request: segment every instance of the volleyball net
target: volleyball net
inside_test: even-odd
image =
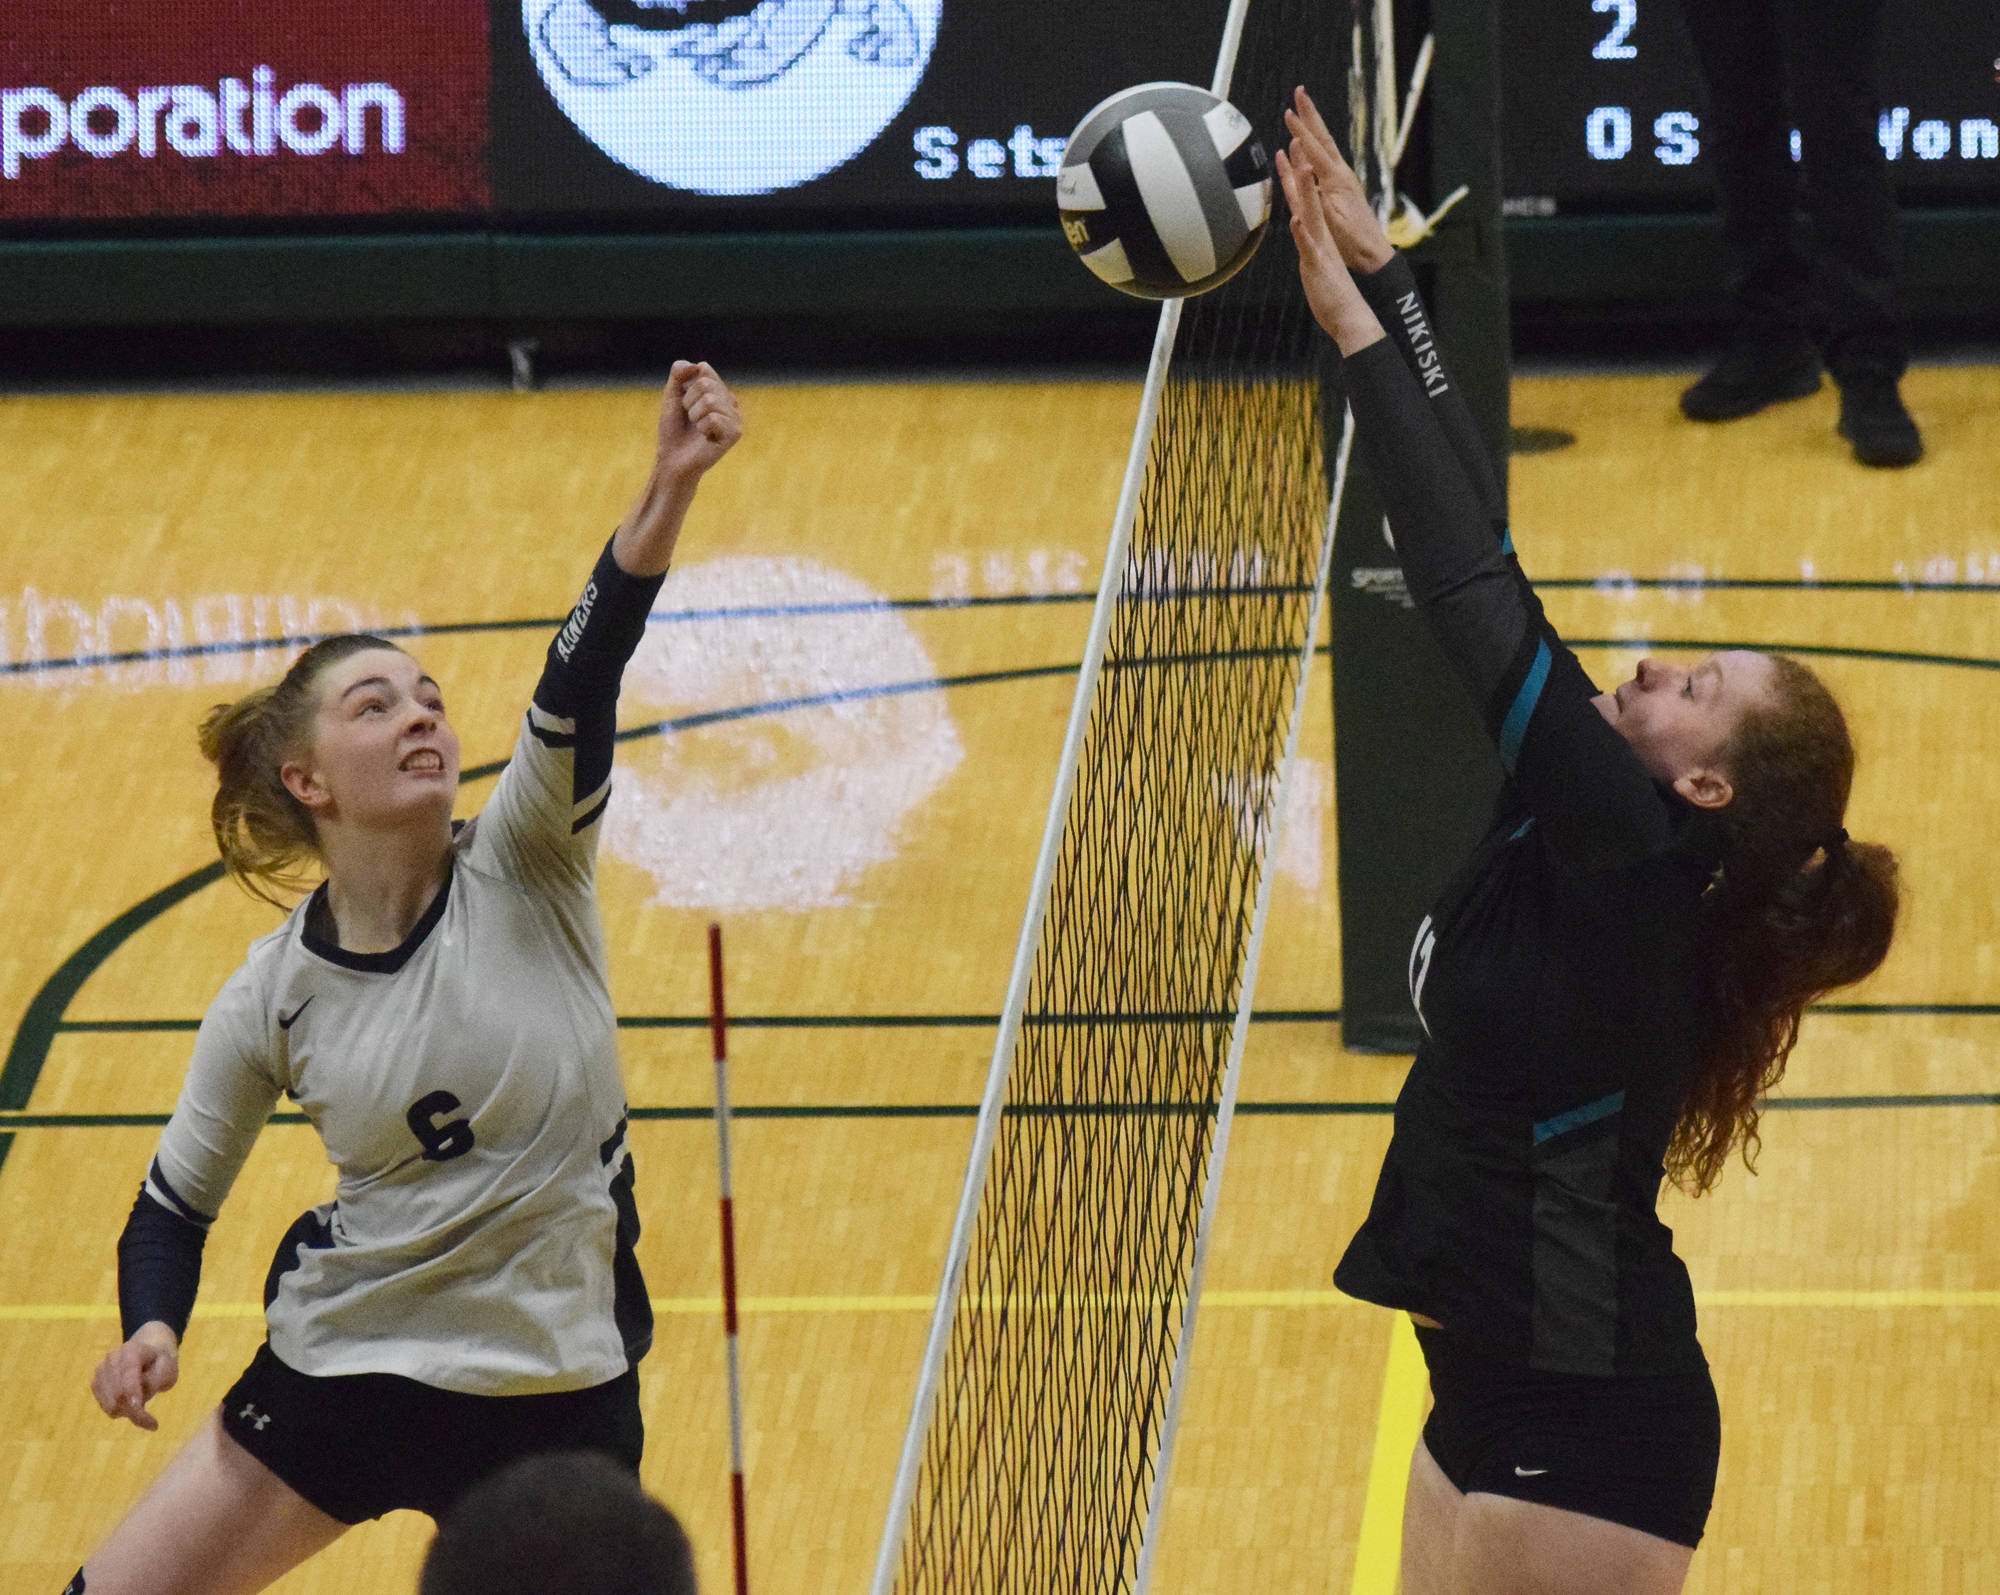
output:
[[[1316,369],[1322,347],[1299,288],[1296,256],[1281,208],[1256,259],[1220,290],[1164,306],[1148,381],[876,1575],[873,1595],[1140,1591],[1149,1571],[1247,1024],[1273,858],[1331,550],[1332,511]],[[1280,109],[1297,81],[1341,103],[1348,16],[1306,0],[1236,0],[1227,17],[1214,87],[1250,116],[1268,151],[1286,141]]]

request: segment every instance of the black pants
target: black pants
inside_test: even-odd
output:
[[[1898,289],[1900,254],[1895,203],[1878,131],[1881,100],[1875,73],[1886,0],[1682,0],[1688,28],[1713,101],[1704,142],[1714,159],[1721,211],[1732,260],[1735,309],[1740,336],[1774,341],[1803,332],[1820,343],[1837,380],[1857,375],[1901,376],[1909,357]],[[1789,137],[1796,126],[1802,137],[1802,159],[1794,164]],[[1803,239],[1796,218],[1802,210],[1811,222]]]
[[[439,1519],[464,1492],[492,1472],[529,1456],[560,1451],[600,1451],[637,1475],[644,1443],[635,1369],[595,1387],[570,1392],[508,1396],[481,1396],[449,1391],[390,1374],[308,1376],[279,1361],[266,1343],[222,1402],[224,1432],[313,1506],[344,1523],[355,1524],[397,1509],[416,1509]]]
[[[1691,1547],[1699,1545],[1712,1504],[1719,1460],[1720,1421],[1714,1385],[1704,1361],[1676,1373],[1601,1378],[1543,1372],[1495,1360],[1447,1332],[1419,1328],[1416,1334],[1427,1363],[1435,1403],[1423,1429],[1423,1442],[1440,1469],[1460,1492],[1495,1494],[1592,1516]]]

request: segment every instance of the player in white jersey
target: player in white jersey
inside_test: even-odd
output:
[[[212,1417],[70,1584],[71,1595],[236,1595],[262,1589],[356,1523],[400,1507],[439,1515],[484,1475],[539,1451],[598,1450],[636,1473],[643,1441],[635,1366],[651,1340],[651,1314],[632,1250],[639,1230],[603,938],[594,899],[594,854],[610,787],[617,693],[701,478],[741,436],[737,401],[710,367],[679,362],[667,387],[652,474],[552,645],[512,759],[477,819],[453,825],[460,752],[437,683],[393,643],[360,635],[316,643],[278,685],[211,714],[201,739],[220,776],[213,820],[226,864],[267,898],[316,864],[326,878],[247,958],[204,1016],[185,1086],[118,1247],[124,1341],[97,1368],[92,1390],[106,1414],[155,1429],[146,1403],[176,1382],[178,1345],[194,1305],[204,1236],[272,1108],[286,1095],[313,1121],[339,1174],[335,1201],[303,1215],[282,1241],[265,1288],[268,1341]]]

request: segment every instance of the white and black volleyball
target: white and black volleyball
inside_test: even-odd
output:
[[[1111,95],[1087,114],[1069,140],[1059,178],[1058,204],[1065,235],[1086,266],[1109,285],[1138,297],[1165,299],[1202,293],[1221,285],[1251,259],[1267,228],[1272,208],[1272,173],[1268,157],[1247,118],[1232,104],[1196,86],[1159,81]]]

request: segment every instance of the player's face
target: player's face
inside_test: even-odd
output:
[[[1775,671],[1767,655],[1735,649],[1715,654],[1692,667],[1642,658],[1632,678],[1592,701],[1606,720],[1628,740],[1652,776],[1699,802],[1716,794],[1717,789],[1703,784],[1690,792],[1688,783],[1704,775],[1725,775],[1718,762],[1746,711],[1769,701],[1775,686]]]
[[[448,819],[459,779],[460,744],[446,717],[441,690],[414,659],[398,650],[382,649],[351,655],[326,670],[317,683],[319,696],[314,747],[298,764],[325,800],[325,808],[305,797],[319,818],[392,826],[414,819]]]

